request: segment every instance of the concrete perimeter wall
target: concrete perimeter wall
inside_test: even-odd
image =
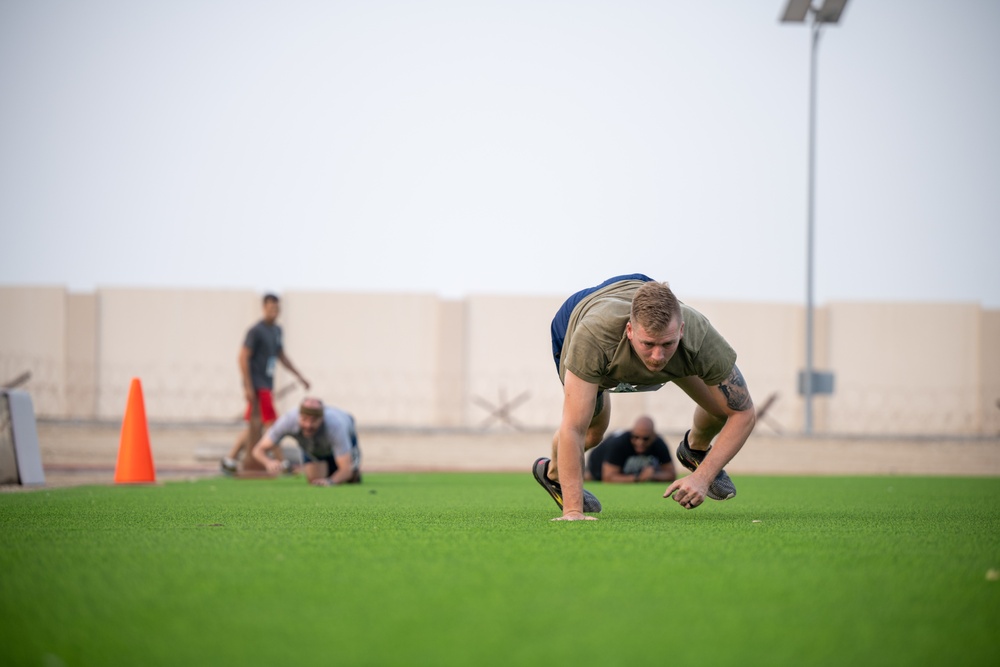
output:
[[[551,356],[548,323],[566,295],[546,297],[474,295],[462,300],[443,300],[429,294],[348,293],[293,291],[281,294],[286,353],[312,384],[311,392],[354,413],[367,427],[434,428],[554,428],[560,418],[561,390]],[[29,390],[38,416],[52,419],[121,420],[131,377],[142,379],[148,419],[159,422],[235,422],[243,410],[237,357],[246,329],[261,317],[260,294],[249,291],[106,289],[80,294],[57,287],[0,287],[0,384],[30,370]],[[1000,429],[1000,312],[969,304],[832,303],[815,311],[815,367],[835,372],[835,394],[814,398],[814,428],[817,433],[996,436]],[[691,301],[691,305],[705,313],[739,353],[738,362],[759,408],[774,399],[758,429],[793,433],[802,430],[803,402],[797,394],[797,375],[804,362],[804,308],[786,304]],[[652,413],[661,429],[679,431],[689,423],[693,404],[678,388],[669,385],[657,393],[613,396],[612,427],[627,426],[639,413]],[[280,410],[293,407],[305,393],[280,365],[276,379]]]

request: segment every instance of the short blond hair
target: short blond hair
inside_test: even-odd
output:
[[[661,333],[676,319],[681,319],[680,303],[666,282],[660,282],[650,281],[643,284],[635,293],[632,301],[630,319],[633,327],[638,325],[650,333]]]

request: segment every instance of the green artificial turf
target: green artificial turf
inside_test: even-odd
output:
[[[264,482],[224,478],[146,486],[87,487],[0,494],[0,662],[6,665],[620,665],[1000,665],[1000,583],[987,574],[1000,569],[1000,480],[891,477],[739,477],[737,498],[687,511],[660,497],[665,485],[589,485],[606,507],[599,522],[549,522],[559,511],[528,474],[368,474],[360,487],[316,488],[293,476]]]

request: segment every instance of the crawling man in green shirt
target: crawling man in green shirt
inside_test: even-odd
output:
[[[736,352],[701,313],[679,302],[669,286],[639,273],[614,277],[599,285],[576,293],[565,302],[552,321],[553,356],[565,391],[561,425],[552,442],[552,458],[538,458],[533,467],[533,476],[564,512],[554,520],[595,520],[586,514],[601,512],[601,502],[583,487],[585,451],[601,443],[610,422],[610,393],[657,390],[670,381],[680,387],[696,404],[692,426],[676,450],[679,461],[693,473],[673,482],[663,494],[687,509],[697,508],[708,497],[719,501],[735,497],[736,488],[723,468],[743,447],[755,424],[755,410],[744,379],[736,365]]]

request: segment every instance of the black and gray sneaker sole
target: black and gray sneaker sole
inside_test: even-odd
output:
[[[709,486],[707,496],[712,499],[721,501],[733,498],[736,494],[736,488],[728,474],[722,469]],[[677,450],[677,456],[682,465],[690,471],[694,472],[704,457],[704,453],[699,459],[688,446],[686,433]]]
[[[550,459],[543,457],[535,461],[532,468],[533,476],[542,488],[546,490],[556,503],[559,508],[563,509],[563,504],[561,486],[557,483],[550,480],[547,475],[548,466]],[[590,492],[585,489],[583,491],[583,511],[586,513],[600,513],[602,510],[602,505],[598,499]]]

